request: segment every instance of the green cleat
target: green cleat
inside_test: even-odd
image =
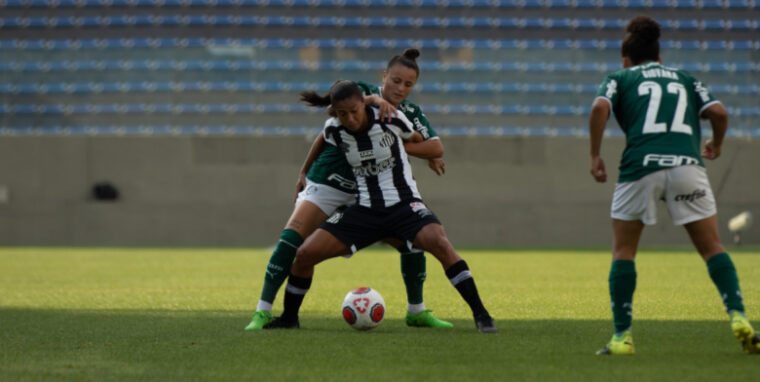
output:
[[[253,315],[250,323],[245,327],[244,331],[258,331],[263,329],[265,325],[269,324],[273,319],[271,312],[261,310],[263,311],[256,311]]]
[[[406,316],[406,322],[407,326],[414,327],[448,328],[453,328],[453,324],[449,322],[441,320],[437,318],[433,315],[431,310],[424,310],[420,312],[415,314],[413,314],[408,312]]]
[[[760,336],[757,335],[750,323],[743,313],[736,311],[732,311],[729,313],[731,325],[731,328],[734,335],[740,342],[745,353],[754,354],[760,353]]]
[[[631,355],[635,354],[634,344],[633,342],[632,335],[630,330],[626,330],[626,331],[620,334],[615,334],[607,345],[603,348],[596,352],[596,355]]]

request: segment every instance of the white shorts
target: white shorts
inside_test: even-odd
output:
[[[308,201],[314,204],[322,210],[327,216],[331,216],[339,207],[352,205],[356,203],[356,194],[344,192],[332,187],[326,185],[313,182],[307,179],[305,188],[298,195],[296,201],[296,205],[302,201]]]
[[[657,201],[661,200],[665,202],[674,225],[682,225],[710,217],[717,213],[716,204],[705,169],[701,166],[687,165],[657,171],[635,181],[616,184],[611,211],[611,218],[626,221],[639,220],[648,225],[657,224]]]

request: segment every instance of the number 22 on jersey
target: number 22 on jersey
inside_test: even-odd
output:
[[[665,122],[657,123],[656,118],[658,114],[662,100],[663,89],[659,83],[652,81],[646,81],[639,84],[638,91],[639,96],[650,96],[642,132],[643,134],[664,133],[668,132],[668,126]],[[675,82],[669,82],[666,87],[668,93],[677,95],[677,104],[670,127],[670,131],[690,135],[694,134],[691,126],[684,123],[684,119],[687,108],[687,93],[686,89],[681,83]]]

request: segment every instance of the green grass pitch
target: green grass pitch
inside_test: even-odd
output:
[[[495,335],[478,334],[465,304],[449,284],[436,260],[428,255],[428,277],[425,290],[425,302],[439,317],[453,321],[457,327],[449,331],[409,328],[403,322],[406,304],[398,257],[391,249],[378,248],[361,252],[351,260],[335,259],[318,266],[312,288],[301,310],[302,330],[249,333],[243,331],[257,300],[269,251],[249,249],[96,249],[0,248],[0,381],[51,380],[60,381],[157,380],[343,381],[497,380],[586,381],[590,380],[673,381],[759,380],[760,357],[743,354],[731,334],[720,300],[700,258],[692,252],[641,252],[638,261],[638,286],[634,308],[634,334],[638,355],[631,357],[596,357],[593,353],[609,339],[611,328],[607,286],[609,255],[602,251],[461,251],[473,271],[484,302],[496,319],[500,332]],[[387,306],[386,320],[374,331],[357,333],[343,322],[339,312],[342,298],[350,288],[368,285],[383,293]],[[760,323],[760,251],[745,251],[732,254],[739,271],[749,316]],[[282,293],[274,305],[280,311]]]

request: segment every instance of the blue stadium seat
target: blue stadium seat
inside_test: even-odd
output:
[[[447,29],[451,28],[506,29],[547,29],[570,30],[588,29],[595,30],[620,30],[624,28],[628,20],[622,19],[586,18],[516,18],[494,17],[307,17],[276,16],[202,15],[168,15],[143,15],[43,17],[0,17],[0,29],[23,29],[38,28],[53,29],[70,28],[169,27],[213,27],[226,26],[249,27],[267,27],[386,28],[428,28]],[[659,21],[664,30],[693,30],[758,31],[758,20],[742,19],[695,20],[691,19],[666,19]]]
[[[61,94],[141,93],[172,92],[254,92],[258,93],[271,92],[297,92],[307,90],[312,90],[324,93],[330,90],[332,82],[199,82],[130,82],[46,83],[26,83],[16,84],[6,83],[0,84],[0,94],[32,94],[36,95]],[[598,84],[547,83],[489,82],[482,83],[472,82],[439,82],[437,83],[425,83],[417,85],[417,91],[423,93],[448,93],[461,94],[484,93],[517,93],[521,94],[530,93],[546,94],[563,93],[581,94],[592,98],[597,90]],[[735,85],[720,84],[709,86],[714,93],[738,94],[748,96],[760,96],[760,86],[754,84],[748,85]]]
[[[127,39],[75,39],[41,40],[0,39],[0,49],[39,50],[69,50],[92,49],[158,48],[177,47],[182,48],[224,46],[246,46],[265,49],[270,48],[330,48],[353,49],[400,49],[404,47],[414,47],[420,49],[488,49],[492,50],[511,49],[535,49],[620,50],[621,40],[493,40],[471,39],[300,39],[217,39],[195,38],[129,38]],[[760,40],[744,40],[740,41],[726,40],[665,40],[660,42],[663,49],[676,50],[760,50]]]
[[[612,0],[448,0],[444,1],[438,0],[1,0],[0,8],[118,8],[174,8],[201,7],[205,8],[248,7],[264,7],[355,8],[386,8],[390,7],[417,8],[452,8],[456,9],[497,8],[509,8],[585,9],[589,8],[606,9],[753,9],[758,5],[753,0],[628,0],[624,1]]]
[[[390,56],[410,47],[421,48],[421,79],[411,99],[422,106],[441,135],[585,136],[586,117],[598,83],[607,73],[620,69],[620,35],[632,11],[645,11],[660,20],[667,40],[661,42],[669,65],[695,72],[730,109],[734,136],[760,136],[755,121],[760,114],[760,39],[756,0],[0,0],[0,116],[0,135],[86,134],[201,135],[316,135],[324,113],[297,103],[297,92],[308,89],[325,92],[335,78],[377,81]]]

